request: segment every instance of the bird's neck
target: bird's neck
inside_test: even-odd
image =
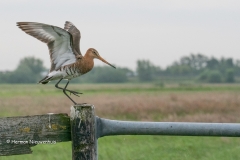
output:
[[[87,73],[88,72],[93,68],[94,64],[93,57],[92,57],[87,54],[86,54],[81,58],[83,59],[78,60],[77,64],[78,62],[78,64],[81,68],[80,70],[82,71],[79,71],[83,74]]]

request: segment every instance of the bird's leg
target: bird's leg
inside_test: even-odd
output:
[[[69,94],[73,93],[71,94],[75,94],[74,95],[79,97],[78,93],[79,94],[83,94],[75,91],[69,90],[65,88],[65,91],[67,91],[71,93]],[[55,85],[56,88],[64,90],[64,88],[58,86],[58,85],[63,79],[62,77]],[[69,81],[68,82],[69,84]]]
[[[63,92],[75,105],[78,104],[74,101],[72,100],[74,99],[70,98],[70,96],[66,93],[66,89],[69,83],[69,81],[68,81],[65,86],[63,90]]]
[[[62,89],[64,94],[76,105],[77,104],[74,100],[73,102],[73,99],[69,97],[69,96],[66,92],[66,91],[70,91],[69,92],[74,94],[74,95],[79,96],[75,94],[81,94],[83,93],[80,93],[66,89],[69,83],[69,79],[64,88],[59,87],[58,85],[62,80],[64,78],[60,79],[56,84],[55,87],[59,89]],[[83,103],[81,104],[85,104],[87,103]]]

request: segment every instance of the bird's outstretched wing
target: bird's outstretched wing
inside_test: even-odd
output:
[[[31,22],[17,22],[17,26],[25,32],[30,35],[40,40],[48,45],[50,56],[51,61],[51,65],[50,72],[56,70],[57,70],[62,66],[70,64],[76,62],[76,57],[74,54],[72,49],[73,47],[72,45],[71,34],[65,30],[58,27],[41,23]]]
[[[70,33],[71,33],[73,40],[73,46],[74,52],[77,58],[78,54],[80,56],[82,56],[80,49],[80,45],[79,47],[80,42],[81,34],[79,30],[74,26],[74,24],[68,21],[66,21],[64,27],[64,29]]]

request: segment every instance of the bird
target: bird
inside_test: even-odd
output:
[[[58,81],[55,85],[56,89],[61,89],[66,96],[76,105],[77,103],[65,92],[67,91],[71,94],[79,97],[79,94],[83,94],[82,93],[67,89],[67,87],[71,79],[78,77],[89,72],[93,68],[94,64],[94,58],[98,59],[114,68],[117,68],[111,64],[101,57],[97,50],[93,48],[89,48],[86,52],[84,56],[81,53],[80,49],[80,45],[81,33],[74,24],[69,21],[65,21],[64,29],[56,26],[35,22],[17,22],[17,25],[21,30],[30,35],[47,44],[49,51],[51,65],[48,73],[43,79],[38,82],[41,84],[46,84],[51,81],[58,80]],[[64,88],[60,87],[59,84],[63,79],[68,80]]]

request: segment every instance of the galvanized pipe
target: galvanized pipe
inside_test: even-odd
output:
[[[233,137],[240,137],[240,124],[234,123],[200,123],[178,122],[144,122],[126,121],[122,121],[105,119],[97,117],[96,116],[97,130],[97,138],[113,135],[163,135],[186,136],[210,136]]]

